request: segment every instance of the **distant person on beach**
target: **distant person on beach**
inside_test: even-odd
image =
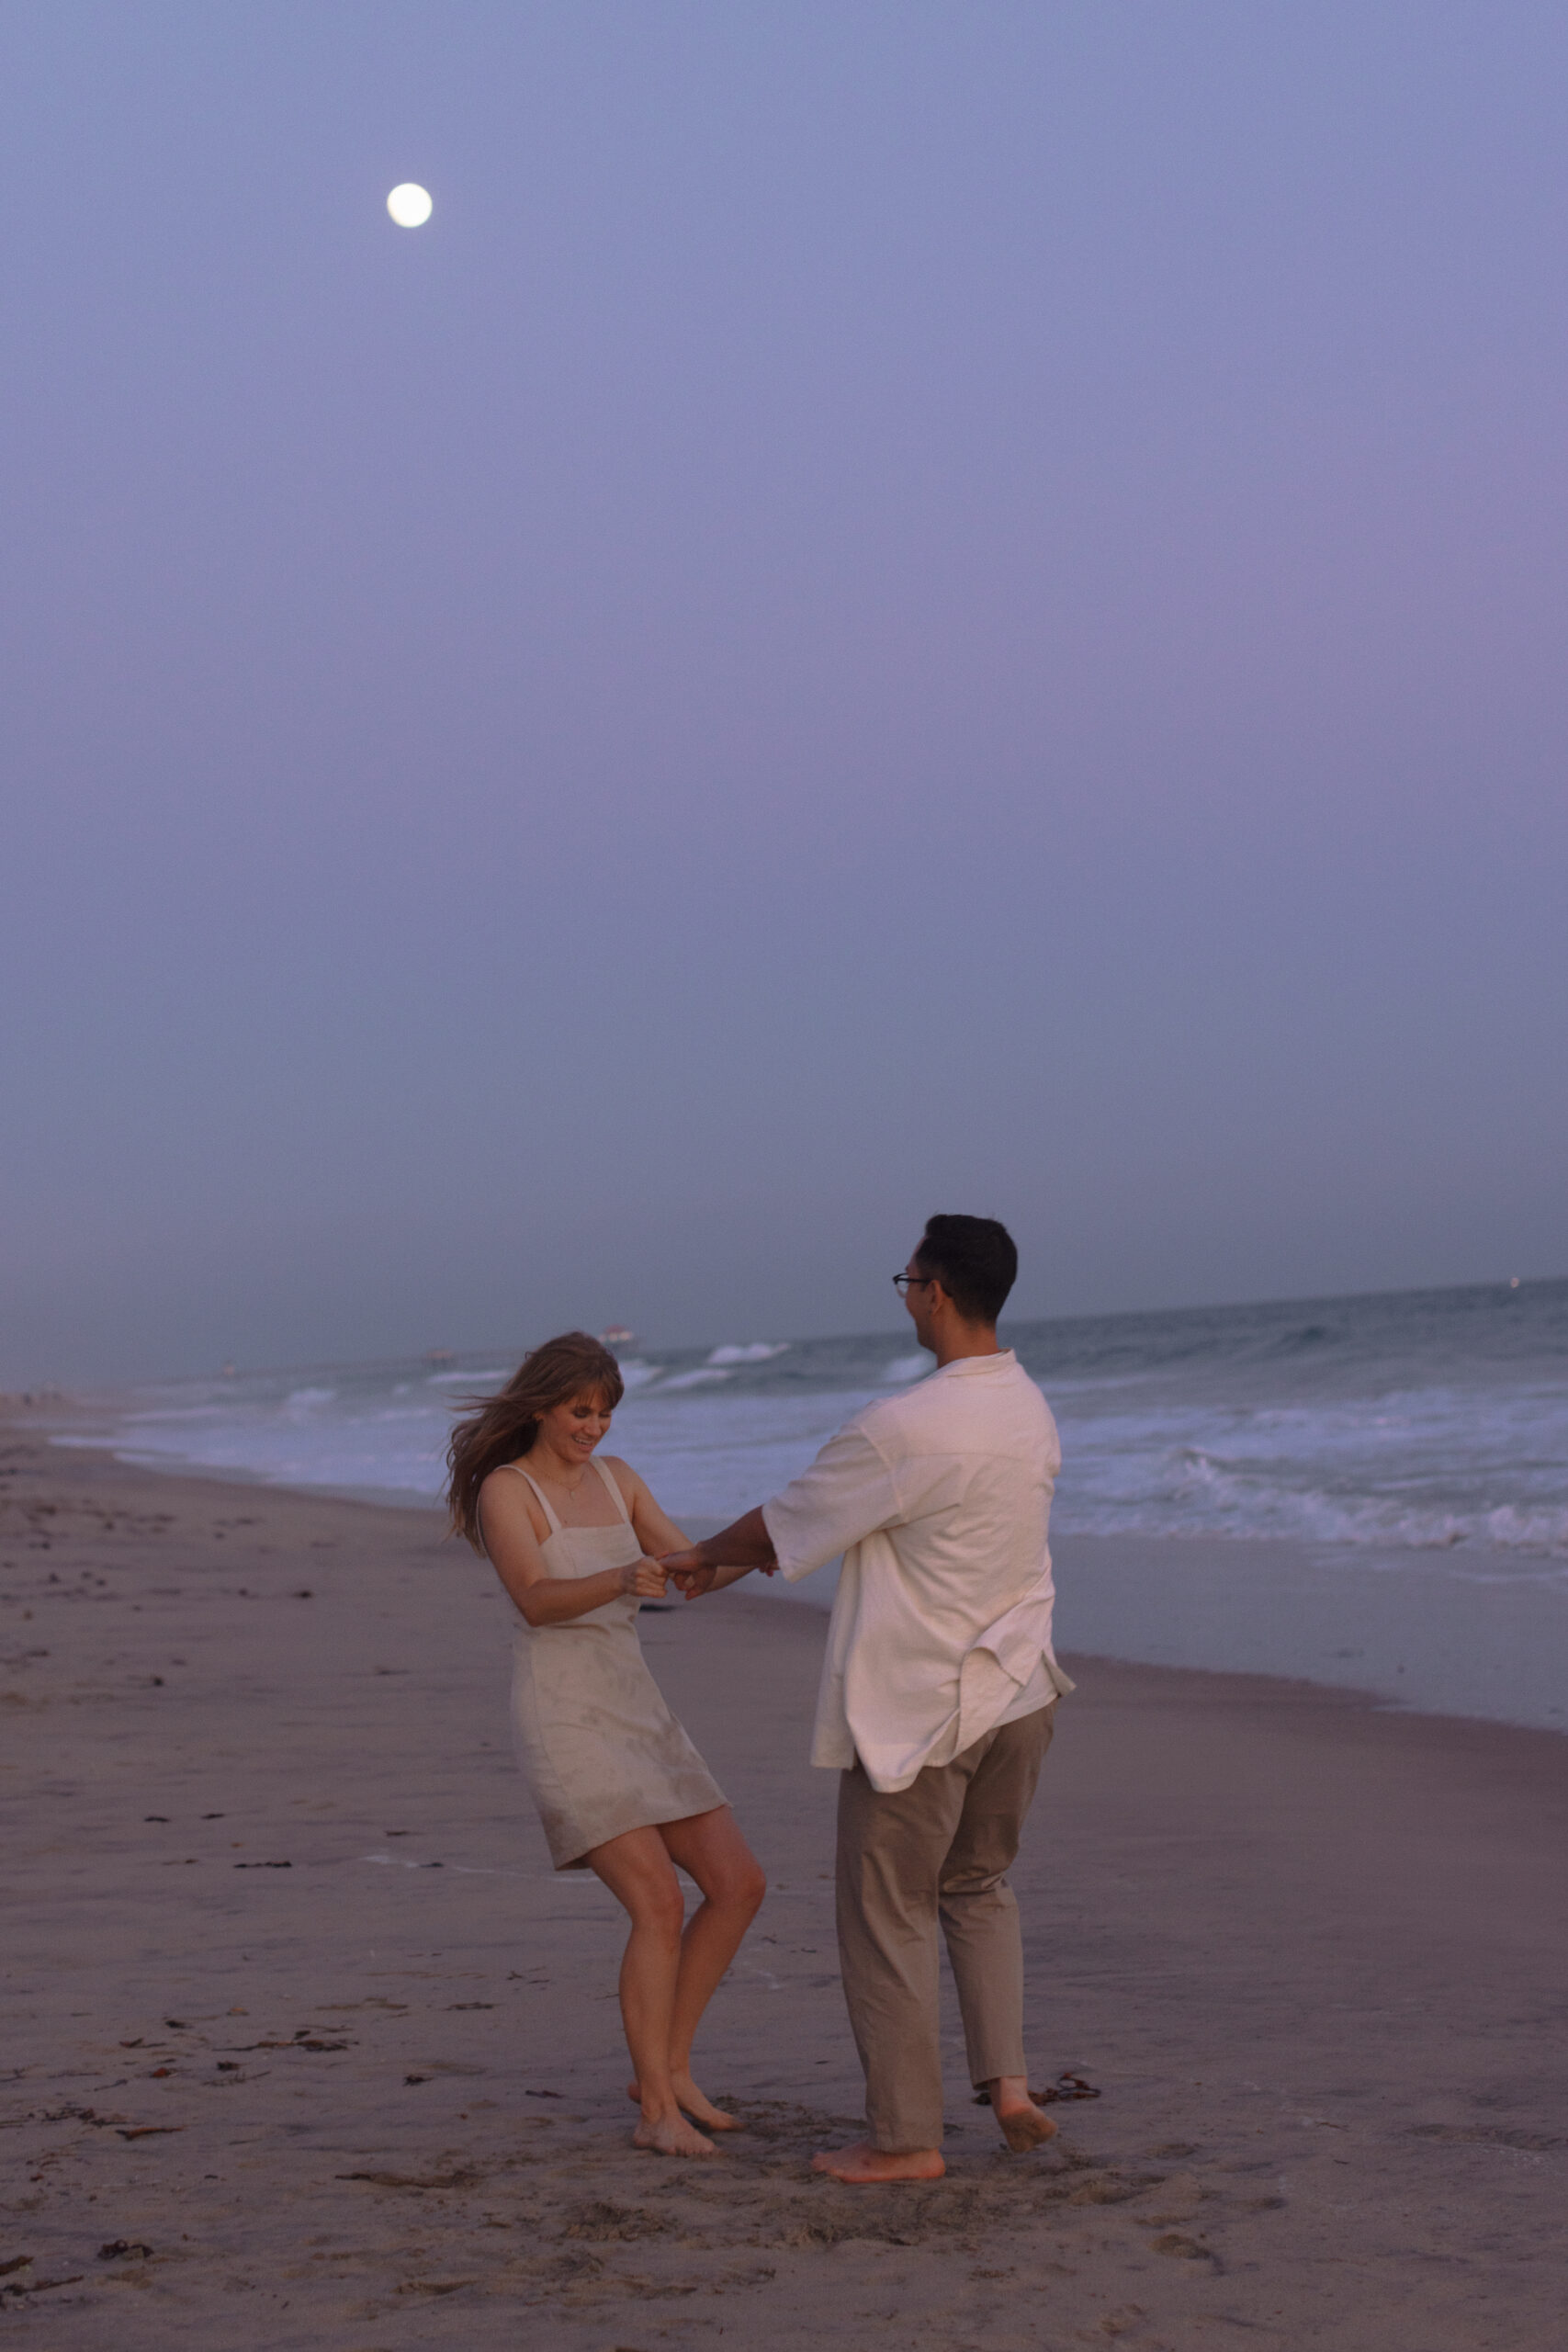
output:
[[[705,2132],[737,2128],[693,2081],[691,2053],[695,2028],[761,1902],[766,1884],[723,1795],[654,1682],[642,1657],[636,1623],[641,1600],[663,1597],[667,1574],[654,1554],[684,1546],[686,1538],[625,1461],[596,1454],[624,1391],[618,1363],[600,1341],[573,1331],[535,1349],[505,1386],[455,1429],[448,1452],[452,1526],[490,1559],[518,1611],[513,1705],[517,1747],[557,1870],[591,1868],[623,1904],[632,1923],[620,1973],[620,2004],[642,2118],[632,2137],[638,2147],[674,2156],[714,2154]],[[704,1899],[688,1923],[677,1865],[694,1879]]]
[[[1005,1227],[990,1218],[934,1216],[903,1272],[892,1278],[937,1369],[916,1387],[860,1411],[784,1491],[710,1540],[662,1558],[688,1600],[722,1589],[755,1568],[797,1579],[843,1553],[818,1702],[811,1761],[840,1771],[836,1904],[841,1980],[866,2083],[869,2139],[815,2157],[814,2168],[856,2185],[941,2177],[943,2109],[938,2004],[940,1922],[957,1986],[972,2082],[987,2096],[1009,2147],[1021,2153],[1054,2137],[1055,2125],[1030,2098],[1023,2042],[1021,1940],[1017,1905],[1006,1879],[1054,1727],[1055,1700],[1072,1687],[1051,1651],[1053,1589],[1046,1522],[1060,1453],[1054,1419],[1039,1389],[996,1338],[997,1318],[1017,1276],[1017,1251]]]

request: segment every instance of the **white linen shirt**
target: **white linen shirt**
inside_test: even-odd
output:
[[[761,1508],[783,1575],[795,1581],[843,1554],[818,1701],[810,1761],[826,1769],[850,1769],[858,1755],[875,1790],[888,1793],[908,1787],[924,1766],[946,1763],[996,1725],[1032,1712],[1074,1688],[1051,1651],[1054,1587],[1046,1529],[1061,1451],[1054,1419],[1039,1389],[1010,1351],[953,1360],[908,1390],[866,1407],[826,1443],[810,1467]]]

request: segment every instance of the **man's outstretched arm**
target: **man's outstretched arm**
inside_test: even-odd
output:
[[[663,1555],[662,1565],[689,1600],[721,1589],[757,1568],[792,1580],[822,1566],[878,1529],[900,1523],[906,1515],[889,1464],[873,1441],[853,1421],[826,1442],[812,1464],[764,1504],[703,1543]]]
[[[716,1535],[682,1550],[664,1555],[661,1562],[688,1600],[728,1585],[756,1568],[770,1574],[777,1569],[777,1558],[760,1505]]]

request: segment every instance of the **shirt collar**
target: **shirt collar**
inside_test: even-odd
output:
[[[1011,1370],[1016,1366],[1016,1355],[1012,1350],[1007,1349],[991,1355],[959,1358],[942,1367],[934,1376],[984,1376]]]

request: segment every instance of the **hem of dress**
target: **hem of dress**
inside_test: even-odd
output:
[[[595,1848],[641,1826],[663,1826],[681,1821],[698,1818],[705,1814],[726,1808],[730,1801],[719,1791],[715,1803],[676,1813],[660,1812],[652,1816],[640,1815],[637,1819],[626,1821],[565,1860],[551,1860],[554,1871],[591,1868],[587,1857]]]

